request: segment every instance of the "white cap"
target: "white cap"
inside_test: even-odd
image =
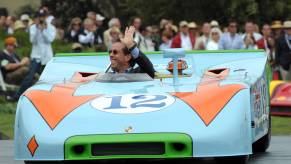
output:
[[[103,15],[97,14],[96,15],[96,20],[98,21],[102,21],[106,18],[102,16]]]
[[[291,21],[287,20],[289,21],[285,21],[283,24],[283,28],[285,28],[290,29],[291,27]]]
[[[216,20],[212,20],[210,23],[211,27],[218,27],[219,25],[219,24]]]
[[[29,15],[25,14],[23,14],[22,16],[21,14],[20,20],[22,21],[29,20],[30,19]]]

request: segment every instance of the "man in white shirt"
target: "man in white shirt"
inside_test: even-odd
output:
[[[144,42],[144,38],[142,34],[141,33],[142,22],[141,18],[137,17],[135,17],[132,22],[132,26],[134,26],[135,27],[134,40],[137,44],[137,47],[143,51],[147,48],[144,47],[146,47]]]
[[[32,44],[31,61],[29,67],[29,71],[28,73],[22,82],[18,91],[12,97],[8,96],[7,100],[15,101],[19,98],[22,93],[32,85],[33,81],[33,79],[36,73],[41,73],[45,65],[52,59],[53,55],[53,51],[51,45],[51,44],[54,40],[56,35],[56,30],[54,26],[49,23],[46,22],[46,14],[47,13],[42,10],[40,10],[36,15],[35,24],[33,24],[30,28],[30,41]]]
[[[202,31],[203,35],[196,40],[194,49],[199,50],[205,50],[206,48],[206,46],[211,39],[210,33],[211,31],[211,27],[209,23],[207,22],[205,22],[202,27]]]
[[[188,23],[186,21],[182,21],[179,23],[180,31],[173,39],[171,46],[171,48],[184,48],[186,50],[192,50],[195,43],[195,38],[192,33],[189,33]]]
[[[245,32],[242,36],[243,40],[246,36],[246,34],[250,34],[254,36],[255,40],[256,41],[257,41],[262,38],[262,35],[256,32],[255,31],[254,23],[251,21],[247,21],[245,24]]]
[[[228,24],[228,32],[223,33],[219,41],[219,45],[218,45],[220,50],[228,50],[243,49],[244,47],[244,43],[242,38],[237,32],[237,26],[238,26],[236,21],[234,20],[230,20]]]

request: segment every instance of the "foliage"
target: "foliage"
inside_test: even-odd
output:
[[[56,0],[42,0],[43,4],[48,4],[57,17],[61,17],[64,22],[68,23],[71,18],[77,16],[84,18],[87,11],[95,11],[104,15],[108,18],[119,17],[124,24],[129,24],[131,19],[136,16],[140,16],[148,24],[158,24],[161,19],[164,18],[172,19],[176,24],[182,20],[194,21],[200,24],[205,21],[211,21],[213,18],[223,24],[227,23],[228,19],[233,18],[237,19],[241,24],[247,20],[253,20],[261,24],[264,22],[269,22],[276,19],[282,20],[291,19],[291,0],[238,0],[234,1],[224,0],[203,0],[205,1],[197,0],[157,0],[146,0],[148,1],[140,0],[78,0],[74,1],[68,0],[64,0],[60,1]]]
[[[35,7],[30,5],[29,3],[28,5],[27,5],[20,7],[20,10],[19,8],[17,12],[16,10],[16,16],[19,17],[23,14],[24,14],[24,13],[29,15],[34,16],[34,15],[36,12],[36,8]]]

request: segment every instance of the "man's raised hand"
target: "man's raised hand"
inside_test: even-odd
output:
[[[134,46],[135,43],[134,42],[133,36],[135,31],[135,27],[133,26],[128,27],[130,28],[126,27],[125,31],[124,36],[125,37],[121,38],[121,41],[125,44],[127,48],[132,48],[130,47]]]

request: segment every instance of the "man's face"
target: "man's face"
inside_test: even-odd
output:
[[[264,25],[262,31],[263,35],[266,36],[270,36],[271,32],[271,29],[269,25]]]
[[[46,17],[44,16],[40,16],[38,17],[39,23],[45,23]]]
[[[254,24],[251,22],[247,22],[245,25],[245,32],[248,33],[253,33],[254,29]]]
[[[14,53],[15,47],[14,45],[9,44],[7,45],[6,46],[6,50],[10,53]]]
[[[203,34],[209,35],[211,31],[211,27],[209,23],[204,23],[202,29]]]
[[[22,22],[25,27],[28,27],[29,25],[29,20],[23,20]]]
[[[120,29],[121,27],[121,23],[119,19],[117,19],[114,24],[114,26]]]
[[[88,23],[90,22],[84,24],[84,29],[86,29],[88,31],[92,31],[92,30],[94,26],[94,24],[92,23]]]
[[[186,35],[189,33],[189,27],[188,29],[187,25],[181,27],[181,32]]]
[[[141,25],[141,19],[139,18],[135,18],[134,23],[133,21],[133,26],[137,29],[139,29]]]
[[[73,22],[75,23],[72,23],[72,29],[76,31],[77,31],[81,28],[81,24],[77,22]]]
[[[124,54],[123,49],[125,46],[125,45],[119,42],[112,44],[112,49],[110,51],[110,55],[109,53],[111,65],[112,70],[119,72],[119,71],[123,71],[128,68],[130,67],[129,62],[131,58],[131,55],[129,54]]]
[[[5,24],[6,18],[5,16],[0,16],[0,26],[3,26]]]
[[[93,12],[87,15],[89,16],[86,16],[94,21],[96,21],[96,13],[93,13]]]
[[[287,28],[286,31],[287,34],[290,35],[291,35],[291,28]]]
[[[237,23],[231,22],[233,23],[230,23],[228,27],[228,31],[233,34],[235,34],[237,31]]]
[[[6,19],[6,23],[5,21],[6,26],[9,26],[13,23],[11,15],[10,17],[9,15]]]
[[[103,21],[98,21],[100,20],[96,21],[96,25],[97,27],[101,27],[103,25]]]

